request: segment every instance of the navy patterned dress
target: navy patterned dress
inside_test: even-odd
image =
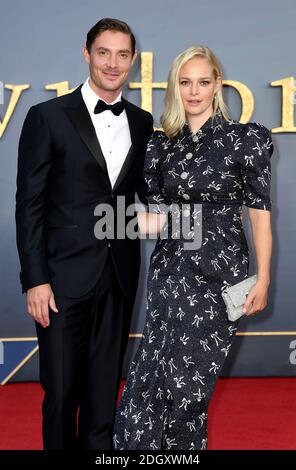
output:
[[[163,212],[162,203],[171,208],[167,219],[168,236],[158,238],[149,263],[146,322],[141,342],[130,367],[121,402],[117,410],[114,428],[114,448],[121,450],[155,450],[162,449],[191,450],[207,448],[207,413],[209,401],[216,382],[232,343],[238,322],[229,322],[221,293],[227,286],[235,284],[248,276],[248,248],[240,217],[242,205],[261,210],[271,210],[270,189],[271,176],[270,159],[273,149],[270,132],[258,123],[241,124],[235,121],[226,122],[219,110],[213,120],[209,118],[195,135],[186,124],[176,137],[170,139],[162,132],[156,131],[149,141],[145,163],[145,178],[149,188],[148,199],[152,211]],[[183,231],[172,223],[172,214],[178,210],[183,224],[189,220],[189,231],[198,225],[200,233],[194,232],[193,237],[201,235],[201,244],[199,248],[185,250],[184,245],[188,231]]]

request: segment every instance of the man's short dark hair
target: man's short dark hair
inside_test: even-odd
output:
[[[108,30],[121,32],[129,35],[131,40],[131,44],[132,54],[136,53],[135,52],[136,43],[134,35],[131,29],[128,24],[120,20],[111,18],[103,18],[92,27],[87,34],[86,47],[90,54],[92,44],[93,44],[97,36]]]

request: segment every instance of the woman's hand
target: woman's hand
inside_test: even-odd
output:
[[[160,233],[168,217],[164,214],[157,214],[146,212],[138,212],[137,216],[138,218],[138,224],[140,231],[140,233],[145,235],[146,234],[153,235]]]
[[[268,300],[268,291],[269,283],[262,281],[258,280],[256,284],[252,287],[248,295],[245,303],[243,308],[243,312],[247,315],[252,315],[258,313],[263,310],[267,306]]]

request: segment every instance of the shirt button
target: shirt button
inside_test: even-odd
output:
[[[190,210],[188,209],[186,209],[183,211],[183,215],[186,217],[188,217],[190,214]]]
[[[186,179],[188,175],[188,173],[186,172],[182,172],[181,174],[181,178],[184,179]]]
[[[108,242],[108,246],[110,249],[110,242]]]

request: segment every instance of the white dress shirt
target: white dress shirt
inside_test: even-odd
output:
[[[106,163],[110,181],[113,188],[121,169],[131,145],[131,138],[127,116],[125,110],[118,116],[114,115],[111,110],[107,110],[98,114],[94,114],[94,110],[97,103],[100,98],[92,89],[89,84],[89,76],[81,88],[82,96],[89,113],[97,135]],[[122,92],[119,95],[111,104],[121,100]]]

